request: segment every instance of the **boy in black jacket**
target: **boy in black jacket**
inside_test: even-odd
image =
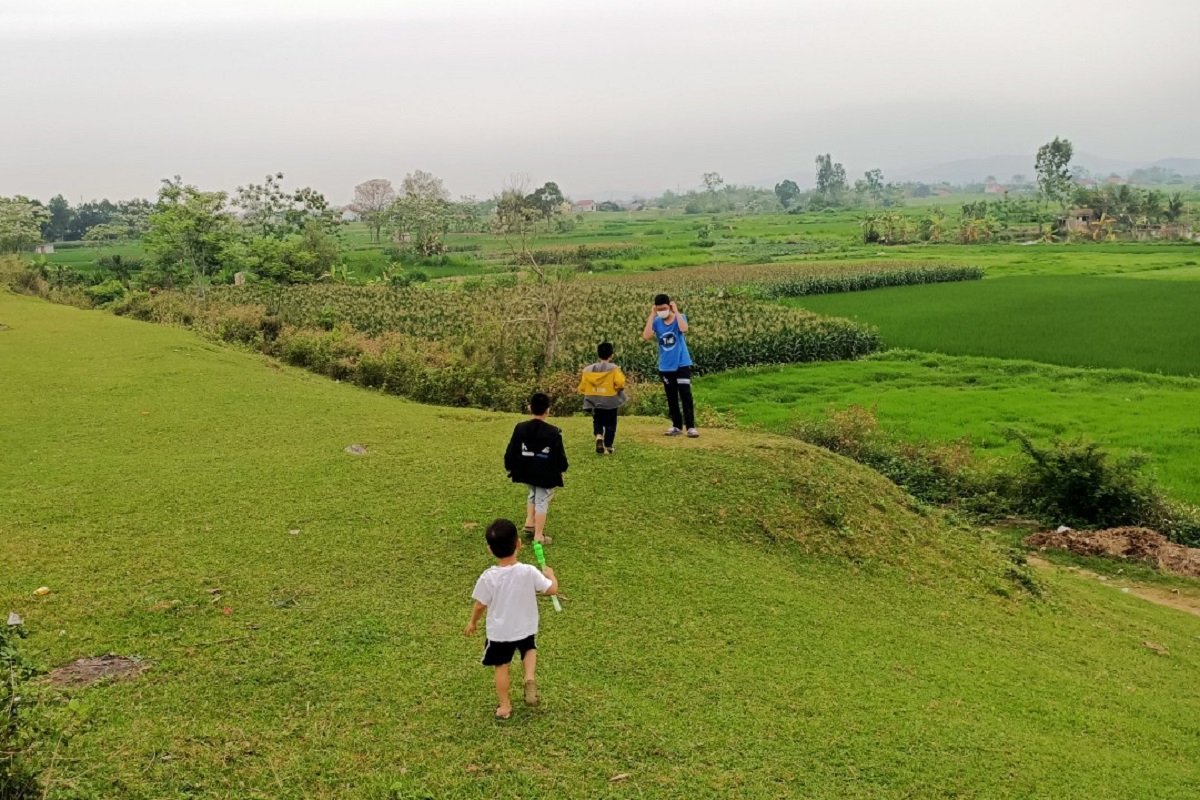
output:
[[[563,474],[569,469],[560,430],[545,421],[549,414],[550,399],[545,393],[535,393],[529,402],[533,419],[516,425],[505,453],[505,468],[513,482],[526,484],[529,490],[524,530],[527,535],[532,533],[536,541],[547,543],[552,541],[543,534],[548,506],[556,488],[563,486]]]

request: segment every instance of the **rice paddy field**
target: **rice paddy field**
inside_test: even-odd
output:
[[[844,317],[877,327],[886,346],[939,353],[1037,361],[1071,367],[1124,368],[1171,375],[1200,376],[1200,281],[1129,280],[1098,277],[1039,275],[960,283],[894,288],[783,301],[822,314]]]

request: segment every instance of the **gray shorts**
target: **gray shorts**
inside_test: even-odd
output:
[[[555,492],[555,488],[545,488],[537,487],[527,484],[529,491],[528,500],[528,504],[534,506],[537,514],[546,515],[549,503]]]

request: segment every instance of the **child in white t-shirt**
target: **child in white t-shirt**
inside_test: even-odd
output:
[[[509,666],[516,651],[520,652],[524,670],[524,698],[527,705],[536,706],[540,702],[536,682],[536,637],[539,621],[536,593],[558,594],[558,582],[552,569],[548,567],[541,571],[531,565],[519,563],[516,557],[521,545],[515,524],[506,519],[497,519],[486,529],[487,544],[498,561],[478,578],[472,594],[475,602],[470,621],[464,632],[468,637],[475,632],[478,621],[486,610],[486,642],[481,664],[494,667],[496,691],[499,703],[495,713],[496,719],[507,720],[511,715]]]

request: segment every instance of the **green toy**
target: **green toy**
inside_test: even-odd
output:
[[[544,570],[546,566],[544,551],[542,543],[535,541],[533,547],[536,559],[540,568]],[[552,604],[556,612],[561,612],[562,608],[557,595],[551,595]]]

